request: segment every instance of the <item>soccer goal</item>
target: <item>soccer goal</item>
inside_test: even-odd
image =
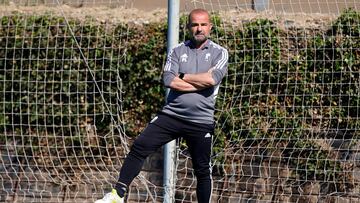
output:
[[[0,202],[91,202],[107,193],[117,180],[118,172],[133,141],[164,103],[165,92],[161,79],[162,68],[166,60],[166,5],[159,4],[160,9],[146,11],[136,8],[136,1],[90,0],[86,1],[0,0]],[[360,2],[353,0],[299,1],[271,0],[185,0],[180,2],[180,23],[179,42],[188,39],[186,31],[187,12],[195,8],[205,8],[211,13],[213,26],[211,39],[229,50],[229,71],[220,88],[216,106],[216,124],[212,161],[213,191],[212,202],[360,202],[360,121]],[[164,202],[162,150],[147,159],[142,171],[130,187],[128,202]],[[196,181],[186,144],[181,140],[177,140],[174,202],[188,203],[196,201]]]

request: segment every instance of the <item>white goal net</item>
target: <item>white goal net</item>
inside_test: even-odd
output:
[[[89,0],[85,1],[0,0],[0,202],[92,202],[106,193],[117,180],[119,170],[133,140],[164,102],[164,90],[161,83],[161,72],[166,58],[166,2],[162,8],[153,12],[136,9],[137,1]],[[300,1],[272,0],[228,0],[208,1],[187,0],[181,2],[180,40],[188,39],[185,33],[186,14],[194,8],[207,8],[212,14],[214,27],[211,39],[229,50],[229,71],[221,86],[216,108],[216,128],[212,159],[214,187],[212,202],[360,202],[360,180],[359,106],[360,98],[360,3],[354,0]],[[163,202],[162,156],[160,151],[147,160],[140,175],[131,185],[128,202]],[[180,139],[177,150],[175,195],[176,202],[196,202],[196,182],[191,165],[191,160],[184,144]]]
[[[229,49],[229,72],[221,88],[217,103],[217,125],[214,142],[213,165],[214,192],[212,202],[360,202],[359,189],[360,178],[359,168],[359,111],[360,25],[360,3],[356,1],[230,1],[225,2],[203,1],[187,1],[186,11],[200,7],[213,11],[215,27],[212,39]],[[196,199],[194,191],[196,186],[191,167],[191,160],[185,147],[180,147],[178,166],[177,202],[194,202]]]

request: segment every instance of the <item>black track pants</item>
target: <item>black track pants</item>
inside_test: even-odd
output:
[[[160,147],[169,142],[180,137],[184,138],[187,144],[192,160],[193,166],[197,180],[197,197],[199,203],[209,203],[210,201],[212,189],[212,184],[210,164],[210,160],[212,139],[214,128],[214,124],[202,124],[194,123],[182,120],[164,114],[160,114],[154,118],[135,141],[132,146],[130,151],[125,160],[120,172],[118,183],[115,188],[123,187],[122,184],[128,186],[139,173],[143,165],[145,159],[151,154],[158,150]]]

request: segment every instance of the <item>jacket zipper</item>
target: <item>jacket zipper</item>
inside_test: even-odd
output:
[[[198,51],[196,49],[196,73],[198,73]]]

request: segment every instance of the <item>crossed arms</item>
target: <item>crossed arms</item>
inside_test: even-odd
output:
[[[169,86],[169,88],[173,89],[173,90],[185,92],[190,92],[202,90],[215,85],[216,84],[214,78],[213,80],[212,73],[213,69],[212,68],[207,72],[203,73],[191,74],[185,74],[182,80],[178,76],[174,77]]]
[[[213,66],[207,72],[190,74],[191,73],[186,73],[182,79],[179,78],[179,59],[178,55],[175,51],[175,49],[172,50],[169,55],[166,63],[164,67],[163,80],[165,87],[169,88],[176,91],[183,92],[194,92],[198,91],[218,85],[227,72],[227,67],[228,53],[226,49],[221,48],[219,53],[213,58]]]

